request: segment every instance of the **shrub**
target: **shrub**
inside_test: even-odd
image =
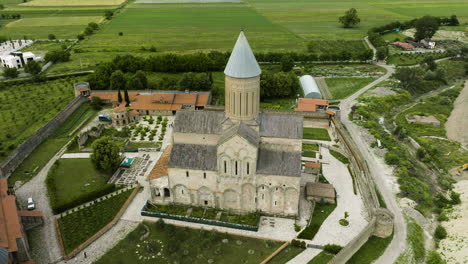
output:
[[[445,228],[441,225],[438,225],[436,229],[435,228],[435,232],[434,234],[435,238],[441,240],[446,238],[447,236],[447,232]]]
[[[299,225],[295,224],[294,225],[295,232],[299,232],[301,229],[301,227]]]
[[[48,37],[49,40],[55,40],[56,38],[57,37],[53,34],[49,34]]]
[[[434,251],[429,251],[426,261],[426,264],[446,264],[446,261],[444,261],[438,252]]]
[[[164,230],[165,226],[165,224],[164,220],[160,218],[155,224],[156,228],[160,231]]]
[[[11,68],[8,67],[4,68],[3,72],[3,76],[6,78],[14,78],[18,77],[19,73],[20,72],[16,69],[18,68]]]
[[[324,247],[324,251],[325,251],[331,254],[336,254],[340,252],[343,247],[339,245],[333,244],[326,244]]]

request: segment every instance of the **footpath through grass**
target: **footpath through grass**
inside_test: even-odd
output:
[[[112,221],[132,192],[134,190],[132,189],[126,191],[100,202],[95,203],[92,205],[58,219],[59,226],[63,242],[65,253],[69,253],[96,233],[105,226]]]
[[[283,242],[270,241],[240,236],[237,236],[211,231],[178,227],[169,224],[165,224],[161,221],[156,223],[145,222],[139,226],[95,263],[100,264],[116,263],[125,264],[154,263],[191,263],[195,264],[216,263],[230,264],[247,263],[259,263],[277,249]],[[148,233],[142,225],[146,225],[149,229],[149,236],[141,241],[142,235]]]
[[[22,163],[8,179],[10,187],[17,181],[27,182],[39,172],[47,163],[66,143],[72,139],[73,135],[69,138],[69,134],[80,124],[85,120],[95,115],[98,111],[93,110],[87,103],[82,105],[70,115],[70,117],[47,139],[36,148]]]
[[[298,238],[312,240],[320,228],[322,224],[326,219],[333,211],[337,206],[336,204],[324,204],[316,203],[312,216],[312,218],[310,224],[299,234]]]
[[[344,99],[361,89],[368,84],[375,80],[375,78],[369,77],[345,77],[341,78],[325,78],[328,88],[334,100]]]
[[[328,130],[324,128],[303,128],[303,138],[305,139],[318,140],[327,141],[331,141],[331,139],[329,135]]]

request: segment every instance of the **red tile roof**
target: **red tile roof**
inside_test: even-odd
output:
[[[312,168],[320,168],[321,166],[321,164],[320,163],[310,162],[305,162],[305,164],[303,164],[307,167]]]
[[[414,47],[414,46],[408,43],[397,41],[392,43],[393,45],[401,47],[405,49],[413,49]]]
[[[328,106],[329,104],[328,100],[321,99],[305,98],[299,98],[298,103],[298,107],[295,108],[295,111],[308,112],[315,112],[317,108],[317,105],[324,106]]]
[[[8,191],[7,178],[1,178],[0,181],[0,247],[4,247],[10,252],[16,252],[18,249],[16,239],[23,237],[20,218],[19,218],[18,214],[14,195],[8,195],[7,191]]]
[[[166,148],[148,176],[146,180],[148,181],[159,177],[166,176],[168,175],[168,164],[172,148],[172,144],[166,147]]]

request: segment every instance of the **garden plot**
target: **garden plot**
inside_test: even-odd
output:
[[[127,148],[156,148],[159,150],[166,135],[167,126],[169,121],[169,118],[173,121],[173,117],[166,117],[158,116],[155,118],[152,116],[143,116],[138,123],[133,123],[127,126],[130,130],[131,136],[131,141]]]
[[[91,22],[100,22],[103,18],[100,16],[72,16],[68,17],[41,17],[39,18],[35,17],[19,19],[7,24],[5,27],[7,28],[26,27],[37,27],[60,26],[73,26],[82,25],[84,26]]]
[[[241,3],[244,1],[240,0],[139,0],[134,2],[137,4],[168,4],[172,3],[174,4],[181,3],[179,4],[186,3],[201,3],[199,4],[206,3]]]
[[[138,183],[138,177],[144,178],[151,171],[153,163],[155,159],[152,155],[148,154],[143,154],[131,155],[127,153],[126,156],[128,158],[134,158],[132,165],[128,168],[119,168],[114,174],[111,178],[109,182],[119,185],[133,185]]]

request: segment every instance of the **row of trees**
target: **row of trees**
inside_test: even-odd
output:
[[[299,81],[296,75],[292,72],[281,72],[275,73],[268,71],[263,71],[261,75],[260,86],[260,93],[262,98],[273,98],[290,97],[294,97],[301,93]]]
[[[2,14],[0,15],[1,19],[19,19],[21,18],[21,14]]]

